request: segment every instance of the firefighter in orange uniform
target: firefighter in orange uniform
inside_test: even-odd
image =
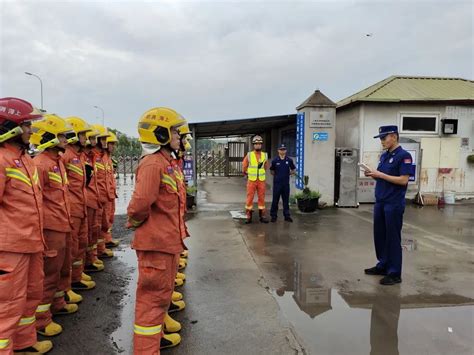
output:
[[[259,219],[261,223],[268,223],[268,220],[265,216],[265,201],[266,179],[266,171],[269,167],[268,154],[262,151],[263,139],[257,135],[252,138],[254,150],[248,153],[243,162],[243,173],[248,177],[247,188],[246,213],[246,224],[252,223],[253,203],[255,192],[257,192],[258,198]]]
[[[108,162],[108,174],[110,181],[108,192],[109,192],[109,197],[111,200],[110,207],[108,210],[108,223],[110,227],[105,235],[105,248],[113,248],[119,246],[119,241],[112,238],[112,228],[114,220],[115,208],[115,200],[117,197],[116,187],[115,170],[115,163],[113,157],[112,157],[118,143],[117,136],[113,132],[109,132],[110,136],[106,138],[107,149],[106,147]]]
[[[68,140],[68,144],[62,158],[64,164],[66,168],[69,184],[69,196],[71,208],[71,220],[72,224],[71,239],[71,252],[72,264],[71,289],[79,291],[93,289],[95,286],[95,282],[91,280],[83,280],[83,273],[88,240],[87,220],[86,189],[85,158],[83,151],[86,144],[87,138],[86,133],[93,131],[86,121],[78,117],[70,117],[65,120],[72,126],[74,133],[72,138]],[[66,294],[67,303],[77,303],[81,301],[82,297],[74,293],[69,290]]]
[[[66,304],[65,293],[70,286],[71,268],[70,242],[71,234],[70,207],[69,202],[67,173],[59,153],[64,152],[67,142],[67,135],[72,131],[72,127],[64,120],[56,115],[51,114],[45,116],[43,120],[34,122],[32,126],[33,132],[30,141],[41,153],[33,159],[38,170],[39,180],[43,193],[43,232],[47,247],[44,260],[44,276],[43,296],[36,312],[36,328],[39,334],[46,336],[54,336],[62,333],[62,327],[52,320],[52,314],[71,314],[78,310],[77,304]]]
[[[97,217],[98,223],[97,256],[100,259],[113,257],[113,251],[105,247],[105,239],[111,225],[109,225],[108,212],[110,214],[111,204],[115,199],[115,194],[112,194],[109,188],[110,182],[110,177],[108,158],[106,150],[106,140],[110,135],[107,128],[98,124],[96,124],[91,126],[100,132],[97,138],[97,143],[94,148],[95,156],[96,178],[98,190],[98,195],[100,206]]]
[[[117,138],[113,132],[107,130],[108,136],[99,138],[98,145],[100,145],[102,152],[101,158],[102,160],[102,164],[105,168],[106,192],[106,201],[103,205],[103,211],[101,223],[101,233],[100,242],[98,246],[98,251],[105,250],[105,254],[102,252],[103,257],[108,257],[113,256],[113,252],[108,247],[115,247],[119,244],[118,241],[112,239],[111,233],[113,222],[115,209],[116,187],[115,175],[113,168],[112,155],[115,145],[118,141]]]
[[[137,169],[135,190],[127,210],[129,227],[136,230],[132,245],[137,252],[139,275],[136,298],[134,333],[134,354],[160,354],[160,348],[171,347],[179,344],[181,338],[177,333],[163,334],[163,330],[170,332],[178,328],[173,322],[165,322],[171,318],[166,315],[172,298],[177,266],[180,254],[184,250],[182,239],[181,185],[178,177],[179,169],[174,152],[179,149],[180,141],[178,127],[185,124],[185,120],[176,111],[166,108],[161,107],[151,109],[144,113],[139,122],[138,130],[144,153]]]
[[[98,214],[101,207],[99,200],[99,195],[97,186],[96,169],[96,155],[94,149],[93,149],[97,143],[97,136],[101,133],[91,126],[93,130],[86,133],[87,141],[84,149],[85,157],[86,185],[86,198],[88,230],[88,245],[86,251],[86,259],[84,271],[90,273],[104,271],[104,265],[103,261],[97,258],[97,241],[99,234],[99,223]],[[89,275],[83,274],[81,278],[86,280]]]
[[[43,284],[43,253],[45,246],[42,230],[42,198],[37,170],[31,158],[25,153],[28,148],[31,134],[31,121],[41,118],[42,114],[26,101],[15,98],[0,98],[0,223],[4,227],[0,229],[0,354],[7,355],[14,353],[43,354],[52,349],[52,341],[37,341],[35,322],[35,313],[42,296]]]

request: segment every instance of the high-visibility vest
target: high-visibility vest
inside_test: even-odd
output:
[[[257,160],[257,157],[255,151],[251,151],[248,156],[249,164],[247,172],[249,181],[256,181],[257,179],[261,181],[265,181],[265,169],[264,167],[267,160],[267,153],[261,152],[260,159],[260,161]],[[261,167],[259,170],[258,166],[260,162],[261,163]]]

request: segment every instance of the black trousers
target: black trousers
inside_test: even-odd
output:
[[[276,218],[278,210],[278,205],[281,196],[283,203],[283,213],[284,217],[290,217],[289,202],[290,187],[289,182],[285,184],[274,184],[273,189],[273,198],[271,207],[270,216]]]

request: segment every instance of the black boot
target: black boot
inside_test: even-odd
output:
[[[246,212],[247,218],[245,222],[245,224],[251,224],[252,222],[252,217],[253,211],[251,210],[247,210]]]
[[[259,219],[260,223],[269,223],[268,219],[266,218],[264,214],[264,210],[259,210]]]

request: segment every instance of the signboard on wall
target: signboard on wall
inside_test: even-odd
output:
[[[408,152],[409,152],[412,158],[412,162],[414,175],[409,177],[409,184],[416,184],[418,179],[418,164],[419,160],[420,144],[418,143],[401,143],[403,149],[404,149]]]
[[[329,134],[326,132],[313,132],[313,141],[327,141],[328,139]]]
[[[184,161],[183,172],[185,177],[185,181],[187,181],[189,186],[193,186],[194,184],[193,180],[194,178],[194,160],[192,155],[185,155],[184,157]]]
[[[331,111],[312,111],[310,115],[310,128],[329,128],[333,127],[333,120],[334,116]]]
[[[297,120],[296,124],[297,128],[296,135],[296,172],[299,178],[296,178],[295,183],[297,189],[303,189],[304,187],[303,179],[304,175],[304,154],[305,120],[305,113],[297,113]]]

